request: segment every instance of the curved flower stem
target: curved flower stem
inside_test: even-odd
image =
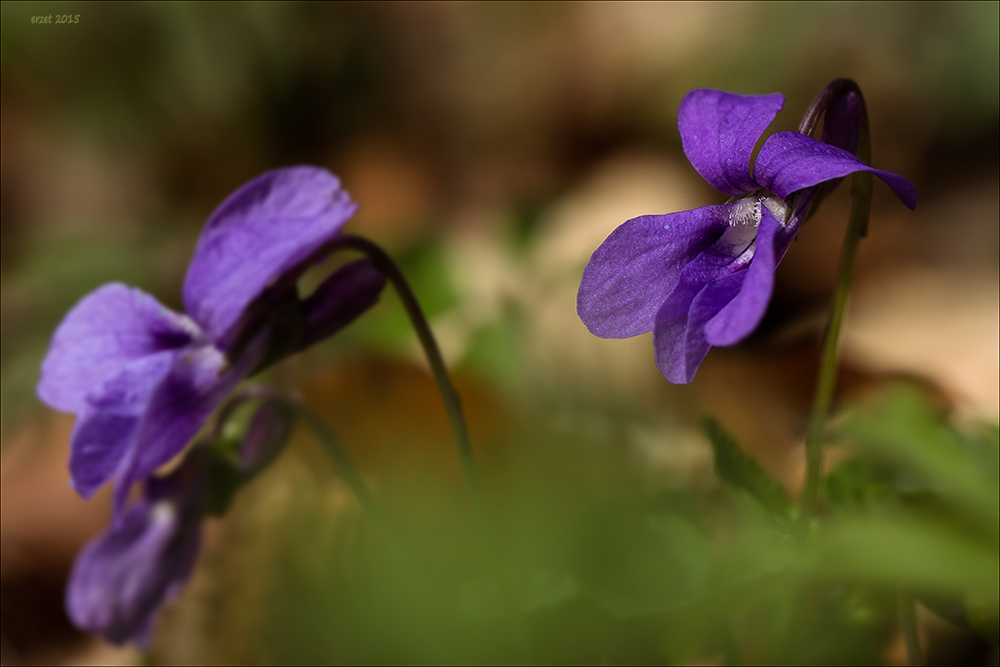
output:
[[[924,665],[925,661],[919,642],[916,625],[915,602],[912,597],[900,591],[897,595],[897,613],[907,653],[908,663],[913,666]]]
[[[852,177],[851,193],[852,204],[840,260],[829,320],[825,333],[814,401],[806,436],[807,474],[802,498],[803,520],[809,521],[816,509],[826,423],[837,378],[838,364],[839,340],[858,244],[866,233],[870,209],[872,190],[872,175],[868,172],[856,172]],[[861,99],[862,129],[857,153],[859,158],[867,164],[871,162],[870,131],[867,111],[864,99],[856,85],[850,82]]]
[[[317,248],[294,267],[286,271],[249,306],[238,324],[234,326],[235,333],[228,354],[238,358],[240,353],[269,323],[274,304],[288,298],[289,291],[295,289],[295,284],[309,268],[341,249],[352,249],[363,253],[394,286],[414,327],[427,358],[446,409],[459,453],[464,474],[478,512],[484,507],[483,494],[459,397],[451,382],[437,343],[415,295],[399,268],[387,253],[374,243],[362,237],[351,235],[341,235]]]
[[[387,253],[374,243],[364,238],[351,235],[343,235],[324,248],[327,254],[341,248],[350,248],[361,252],[366,255],[394,286],[413,325],[426,356],[447,412],[456,443],[465,477],[478,512],[484,512],[484,497],[459,396],[452,384],[435,338],[415,295],[399,268]]]
[[[829,83],[813,100],[800,122],[798,132],[808,135],[812,134],[829,105],[844,94],[852,92],[858,95],[863,104],[863,96],[857,83],[849,78],[838,78]],[[865,114],[865,123],[868,118]]]
[[[397,265],[381,247],[363,237],[344,235],[335,240],[316,253],[329,254],[344,247],[364,253],[394,286],[415,329],[428,361],[447,412],[456,443],[464,474],[472,499],[481,540],[488,565],[500,579],[500,592],[503,607],[511,614],[511,626],[509,630],[516,646],[522,655],[527,656],[526,643],[517,606],[510,572],[501,556],[502,548],[486,508],[485,498],[475,462],[467,427],[458,394],[451,381],[434,335],[414,293]]]

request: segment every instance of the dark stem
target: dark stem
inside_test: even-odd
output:
[[[452,384],[435,338],[415,295],[397,265],[381,247],[364,238],[345,234],[321,249],[325,255],[346,248],[363,252],[394,286],[410,318],[427,358],[446,409],[459,453],[464,475],[472,498],[481,539],[487,562],[500,579],[500,590],[503,606],[509,611],[512,625],[509,629],[520,652],[526,656],[526,646],[510,573],[502,556],[502,547],[486,509],[485,499],[475,462],[467,427],[457,392]]]
[[[830,103],[847,93],[852,92],[858,95],[864,104],[862,95],[858,85],[855,81],[845,78],[840,78],[831,82],[822,90],[816,96],[808,108],[800,123],[798,131],[803,134],[811,136]],[[864,111],[866,122],[868,117]]]
[[[502,555],[502,547],[486,509],[485,499],[475,462],[467,427],[457,392],[452,384],[435,338],[415,295],[397,265],[381,247],[364,238],[346,234],[325,247],[325,254],[344,248],[354,249],[365,254],[395,287],[418,336],[427,358],[446,409],[459,453],[464,475],[472,498],[481,540],[488,565],[499,578],[502,606],[509,612],[508,630],[519,653],[529,662],[521,615],[517,606],[511,574]]]
[[[452,384],[441,353],[431,329],[414,293],[397,265],[381,247],[364,238],[345,234],[324,247],[324,255],[343,248],[353,249],[365,254],[394,286],[413,325],[426,356],[447,412],[461,461],[464,474],[478,511],[484,509],[484,497],[459,396]]]
[[[425,316],[411,288],[397,265],[381,247],[364,238],[351,235],[341,235],[320,246],[294,268],[286,272],[248,307],[245,314],[233,329],[232,342],[227,349],[227,357],[237,358],[250,341],[269,326],[269,317],[274,304],[286,299],[304,273],[309,269],[338,250],[352,249],[363,253],[394,286],[414,327],[427,358],[446,409],[459,453],[465,477],[478,512],[484,507],[483,494],[459,397],[451,382],[438,346]]]
[[[918,666],[926,664],[919,643],[916,625],[915,602],[912,597],[900,591],[897,595],[897,614],[907,653],[909,665]]]
[[[837,378],[838,365],[839,339],[858,246],[867,229],[872,193],[872,175],[868,172],[856,172],[852,177],[852,204],[840,260],[829,320],[824,337],[815,396],[806,436],[807,474],[802,498],[803,518],[807,522],[815,514],[821,470],[823,444],[827,419]],[[849,80],[836,80],[816,98],[826,101],[848,89],[857,93],[861,102],[862,127],[857,156],[869,165],[871,158],[869,120],[863,96],[855,83]],[[813,130],[818,117],[809,119],[815,108],[822,109],[815,101],[801,127]]]

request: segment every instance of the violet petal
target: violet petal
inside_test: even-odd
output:
[[[292,431],[296,417],[289,407],[281,403],[268,401],[263,404],[254,415],[239,447],[239,458],[242,471],[247,479],[258,473],[269,465],[282,450]]]
[[[89,632],[102,635],[113,643],[121,644],[131,639],[140,640],[147,635],[162,604],[191,575],[199,545],[198,526],[179,516],[174,506],[167,502],[150,503],[143,501],[128,511],[119,524],[91,541],[77,557],[67,589],[66,606],[69,616],[77,626]]]
[[[729,247],[716,244],[700,254],[681,271],[676,287],[657,312],[654,330],[655,362],[668,381],[678,384],[688,383],[709,348],[703,333],[692,333],[693,323],[691,319],[692,309],[697,298],[710,286],[733,275],[742,276],[745,272],[739,270],[747,264],[745,259],[751,251],[746,252],[735,258],[729,254]],[[714,300],[710,304],[714,309],[699,326],[716,314],[727,302]],[[704,299],[717,295],[717,290],[711,288],[703,298],[698,314],[703,314],[705,306]],[[734,279],[737,283],[729,298],[735,295],[743,278]]]
[[[688,93],[680,104],[678,122],[684,153],[700,175],[718,190],[729,195],[745,194],[757,188],[750,176],[750,157],[757,142],[783,106],[784,96],[779,94],[746,96],[718,90],[698,89]]]
[[[167,463],[183,450],[199,431],[215,409],[236,386],[251,372],[259,358],[261,345],[259,339],[241,358],[236,366],[226,367],[225,357],[213,347],[208,345],[188,351],[177,359],[171,369],[151,396],[136,434],[135,443],[120,466],[114,498],[116,510],[120,512],[124,507],[132,484],[147,478],[158,468]]]
[[[768,138],[758,156],[754,170],[754,177],[757,182],[783,199],[787,198],[791,193],[860,171],[869,171],[886,183],[907,207],[915,209],[917,194],[914,186],[902,176],[870,167],[853,155],[844,150],[796,132],[779,132]]]
[[[658,316],[654,337],[655,362],[667,380],[676,384],[690,383],[711,347],[705,336],[704,327],[720,310],[736,296],[746,276],[745,270],[727,275],[703,286],[692,298],[679,299],[675,304],[666,303]],[[682,300],[687,300],[689,304],[687,312],[680,316],[678,310]]]
[[[80,301],[65,317],[56,331],[42,366],[42,376],[37,389],[39,397],[50,406],[66,412],[78,412],[84,409],[85,397],[93,388],[131,362],[158,352],[182,347],[190,343],[197,329],[190,320],[163,307],[152,296],[120,284],[109,284],[98,289]]]
[[[325,170],[312,167],[292,167],[268,172],[247,183],[229,197],[211,216],[201,236],[184,283],[184,301],[187,312],[204,328],[212,341],[219,345],[244,310],[272,281],[300,263],[337,234],[356,209],[337,178]]]
[[[677,284],[680,273],[697,255],[713,244],[728,227],[728,205],[722,205],[663,215],[644,216],[632,219],[619,226],[593,254],[584,272],[577,298],[577,312],[592,334],[606,338],[625,338],[641,334],[653,329],[657,313]]]
[[[120,470],[134,444],[143,416],[154,393],[172,369],[177,357],[177,352],[161,352],[132,361],[91,389],[80,409],[71,440],[71,451],[69,465],[73,486],[82,497],[88,498]]]
[[[746,271],[739,293],[720,310],[704,327],[705,338],[711,346],[725,346],[734,344],[747,336],[758,326],[766,311],[772,295],[774,286],[774,273],[777,263],[777,255],[775,245],[781,226],[767,207],[762,207],[762,216],[756,240],[756,247],[752,261]]]
[[[303,300],[301,305],[305,318],[305,329],[299,343],[299,349],[304,349],[332,335],[345,327],[377,302],[387,280],[369,259],[360,259],[341,267],[328,277],[310,296]]]

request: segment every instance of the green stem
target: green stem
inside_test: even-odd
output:
[[[916,625],[915,602],[910,596],[900,592],[897,596],[897,610],[900,626],[907,652],[908,661],[909,665],[917,666],[926,664],[919,643]]]
[[[394,286],[412,323],[426,356],[444,404],[455,440],[466,481],[478,512],[484,510],[484,497],[459,396],[451,382],[441,353],[431,329],[414,293],[399,268],[387,253],[374,243],[364,238],[345,234],[324,249],[328,253],[343,248],[355,249],[366,255]]]
[[[852,204],[840,260],[829,320],[825,333],[814,401],[806,436],[807,474],[802,498],[803,518],[806,522],[812,517],[816,509],[822,459],[822,452],[826,423],[837,379],[839,340],[858,244],[866,233],[870,209],[872,190],[872,175],[868,172],[856,172],[852,177]],[[862,96],[862,128],[858,151],[858,158],[870,165],[870,132],[866,107]]]

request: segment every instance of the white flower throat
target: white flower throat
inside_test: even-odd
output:
[[[767,208],[781,225],[785,226],[787,215],[787,206],[784,201],[776,197],[755,194],[737,201],[729,212],[729,223],[731,227],[736,225],[759,227],[762,215],[762,205]]]
[[[779,223],[784,227],[787,219],[787,205],[779,198],[755,193],[743,198],[732,204],[728,217],[729,227],[722,235],[717,243],[726,249],[735,257],[750,249],[752,255],[754,248],[750,248],[754,243],[762,217],[762,206],[767,208]]]

